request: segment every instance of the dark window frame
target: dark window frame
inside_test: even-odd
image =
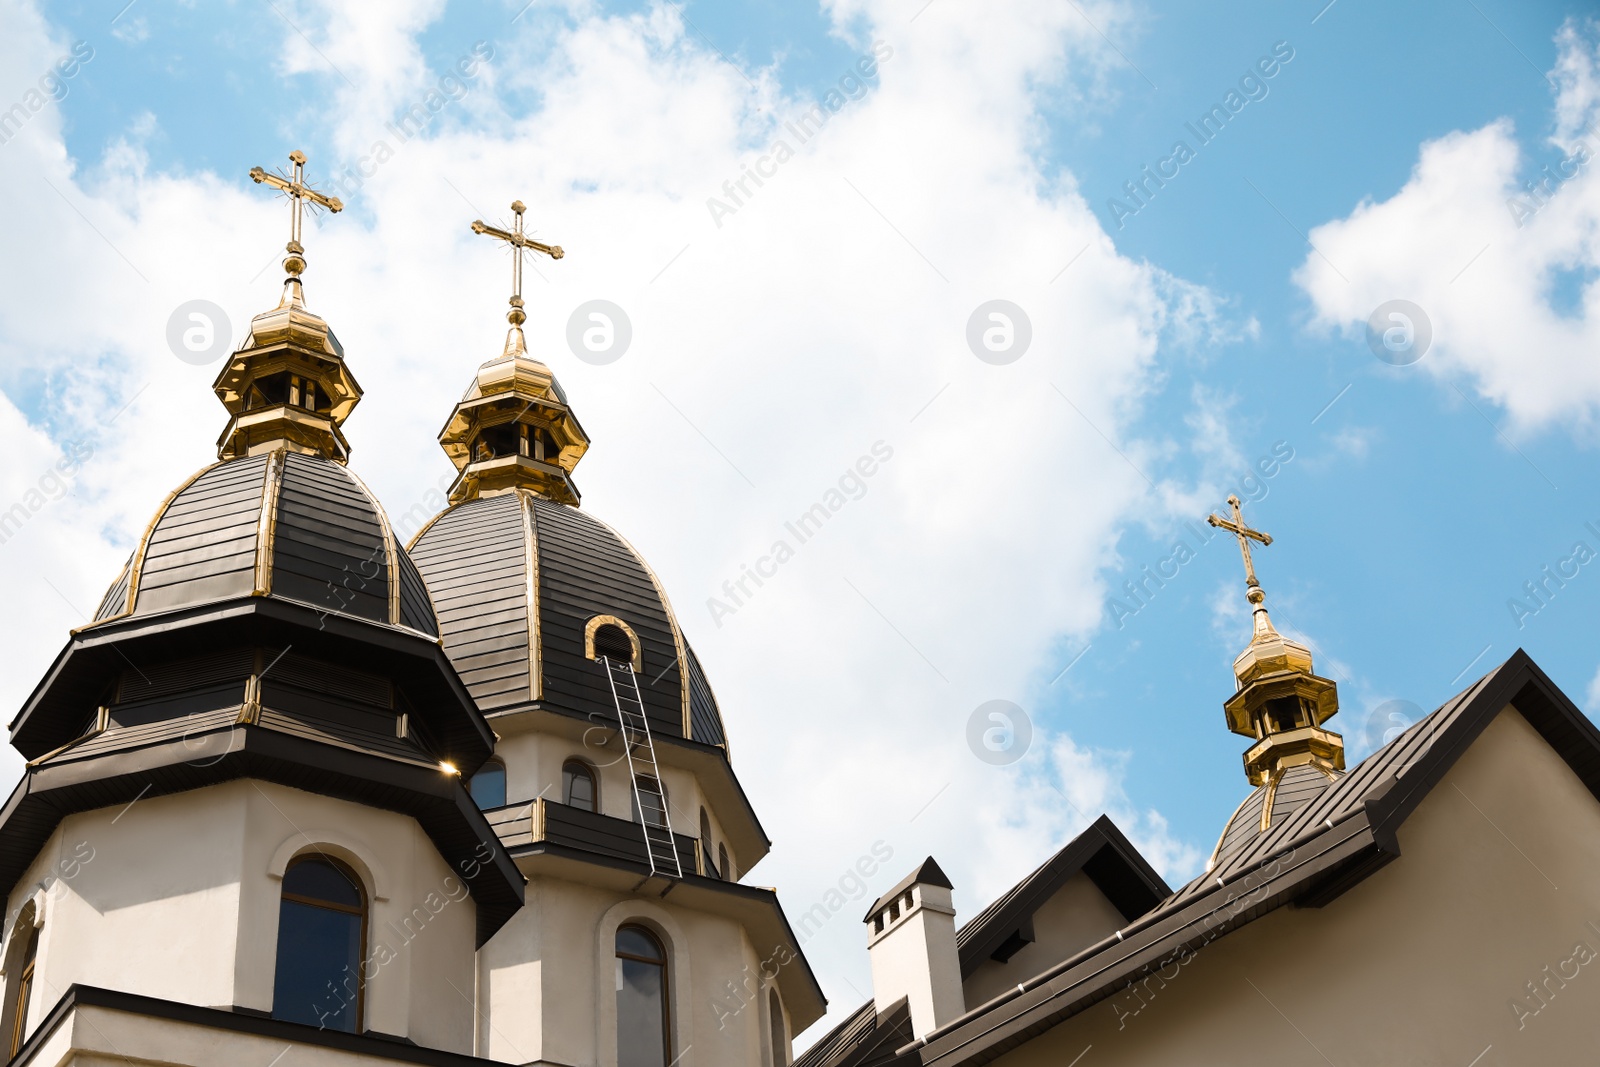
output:
[[[615,947],[625,931],[635,932],[645,937],[659,952],[659,958],[645,957],[614,947],[614,959],[623,959],[658,966],[661,971],[661,998],[663,1062],[671,1066],[674,1062],[671,957],[662,938],[655,930],[636,922],[628,922],[620,925],[612,939]],[[621,1021],[620,1017],[616,1020],[617,1036],[620,1041]]]
[[[488,760],[467,780],[468,793],[478,805],[481,810],[490,810],[507,805],[509,795],[507,786],[508,778],[507,768],[503,761],[496,757]],[[479,803],[473,787],[474,782],[487,771],[493,769],[497,769],[500,775],[501,783],[499,798],[500,804],[486,805]]]
[[[577,757],[568,757],[562,764],[562,803],[568,806],[590,811],[597,814],[601,813],[601,800],[600,777],[595,768],[585,760]],[[590,781],[591,795],[591,807],[585,808],[572,802],[569,777],[569,772],[575,770],[580,772]]]
[[[773,1067],[789,1067],[790,1059],[788,1052],[789,1043],[787,1026],[784,1020],[781,1000],[776,987],[769,987],[768,1007],[769,1021],[769,1038]]]
[[[305,863],[321,863],[333,868],[350,882],[359,897],[359,903],[353,906],[343,903],[290,892],[286,889],[280,891],[280,924],[282,915],[281,903],[285,901],[347,914],[358,915],[360,922],[355,967],[357,983],[353,1033],[360,1034],[364,1032],[366,991],[365,962],[369,935],[371,895],[364,880],[349,863],[321,851],[311,851],[295,856],[284,869],[284,882],[295,867]],[[276,969],[281,945],[282,932],[280,927],[278,945],[275,949],[274,964]],[[276,989],[273,1003],[276,1010]],[[276,987],[276,970],[273,983]]]
[[[17,934],[26,926],[28,939],[17,980],[8,995],[12,1016],[12,1032],[9,1044],[8,1059],[15,1057],[24,1042],[27,1032],[27,1018],[34,986],[38,950],[41,928],[34,925],[32,908],[18,921]]]
[[[660,829],[670,829],[669,806],[670,802],[665,784],[659,777],[645,774],[635,774],[633,778],[633,788],[631,792],[633,821],[641,825],[646,825]],[[643,808],[643,797],[647,794],[657,797],[660,803],[661,822],[647,821]],[[653,783],[653,788],[646,787],[645,782]]]

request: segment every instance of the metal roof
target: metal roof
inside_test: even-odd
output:
[[[132,556],[103,599],[92,625],[249,596],[273,596],[328,611],[402,627],[436,638],[438,629],[424,583],[392,532],[381,506],[361,481],[341,463],[317,456],[283,450],[209,465],[180,486],[159,508]]]

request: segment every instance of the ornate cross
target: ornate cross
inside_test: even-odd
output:
[[[296,149],[289,154],[293,172],[286,176],[268,172],[259,166],[251,169],[249,175],[256,184],[267,184],[282,191],[291,201],[291,235],[286,247],[288,254],[284,262],[285,269],[294,278],[305,270],[304,248],[301,243],[303,207],[308,200],[314,213],[319,208],[325,208],[334,213],[340,212],[344,206],[340,198],[323,195],[304,182],[304,167],[307,157]]]
[[[1269,534],[1250,528],[1242,519],[1241,502],[1236,495],[1230,495],[1228,502],[1232,511],[1232,521],[1223,519],[1214,514],[1208,516],[1208,524],[1232,532],[1238,539],[1245,567],[1251,603],[1259,603],[1260,587],[1254,570],[1250,544],[1252,539],[1264,546],[1272,544],[1272,538]]]
[[[513,293],[510,299],[511,310],[506,317],[515,326],[519,326],[525,321],[524,304],[521,294],[522,282],[522,266],[525,253],[530,250],[548,255],[552,259],[558,260],[564,257],[564,251],[561,246],[542,243],[525,235],[523,229],[523,216],[526,209],[524,204],[519,200],[512,203],[511,208],[514,213],[514,229],[510,231],[488,225],[480,220],[474,220],[471,225],[472,232],[505,241],[513,249]]]

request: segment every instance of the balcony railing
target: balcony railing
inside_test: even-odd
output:
[[[647,871],[650,866],[643,829],[639,823],[592,812],[569,805],[540,798],[530,803],[515,804],[485,811],[484,815],[507,849],[513,852],[540,843],[545,843],[591,853],[599,857],[635,864]],[[697,839],[674,833],[674,843],[683,871],[706,875]]]

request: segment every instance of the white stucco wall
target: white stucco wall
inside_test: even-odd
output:
[[[285,865],[300,852],[322,850],[347,862],[365,880],[369,897],[368,952],[374,962],[366,989],[364,1027],[449,1051],[472,1051],[475,905],[418,825],[409,817],[268,783],[244,780],[67,817],[8,899],[7,935],[23,905],[48,885],[30,1017],[30,1029],[74,982],[203,1006],[271,1011],[281,877]]]
[[[724,916],[676,904],[672,899],[649,899],[556,878],[534,877],[527,888],[528,904],[480,952],[480,983],[485,1019],[481,1027],[480,1055],[517,1064],[536,1060],[615,1067],[615,934],[619,926],[633,922],[651,929],[667,948],[674,1045],[678,1054],[693,1046],[691,1061],[704,1067],[749,1067],[762,1062],[765,988],[759,976],[760,962],[741,925]]]

